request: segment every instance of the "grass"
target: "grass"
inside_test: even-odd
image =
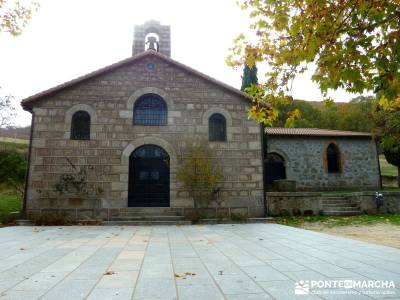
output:
[[[320,216],[298,217],[278,217],[274,218],[275,223],[296,227],[303,227],[308,224],[316,224],[321,225],[325,227],[331,228],[341,226],[351,226],[370,225],[374,224],[383,223],[395,225],[400,226],[400,214],[387,214],[383,215],[369,215],[347,216]]]
[[[12,138],[8,137],[0,137],[0,141],[3,142],[8,143],[21,144],[25,144],[25,145],[29,144],[29,140],[27,139]]]
[[[28,147],[29,145],[25,143],[17,143],[4,141],[0,140],[0,150],[3,150],[10,151],[14,150],[20,153],[27,153],[28,151]]]
[[[0,223],[6,223],[9,219],[9,214],[12,212],[20,211],[21,207],[21,201],[15,193],[9,190],[4,190],[0,192]]]
[[[398,172],[397,167],[388,163],[385,158],[384,155],[380,155],[379,158],[380,163],[381,171],[382,176],[395,177],[397,176]]]

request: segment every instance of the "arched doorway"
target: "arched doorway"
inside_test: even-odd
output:
[[[286,179],[286,175],[285,164],[284,158],[280,155],[276,153],[268,153],[265,162],[265,182],[266,186],[271,186],[273,183],[273,181],[281,179]]]
[[[144,145],[132,152],[129,159],[129,177],[128,200],[128,207],[170,207],[170,199],[169,195],[170,191],[170,161],[168,153],[160,147],[155,145]]]

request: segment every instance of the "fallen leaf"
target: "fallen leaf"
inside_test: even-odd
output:
[[[195,273],[187,272],[182,272],[178,273],[175,273],[175,277],[177,278],[186,279],[187,276],[193,276],[197,275]]]
[[[112,275],[116,273],[113,271],[108,271],[103,274],[105,275]]]

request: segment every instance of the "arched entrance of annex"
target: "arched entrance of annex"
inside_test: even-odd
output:
[[[146,144],[137,148],[130,154],[129,159],[128,199],[128,207],[170,207],[170,158],[167,152],[162,147],[151,144]]]
[[[268,152],[265,162],[265,185],[270,188],[275,180],[286,179],[286,174],[285,161],[283,157],[279,154],[274,152],[270,152],[269,154]]]

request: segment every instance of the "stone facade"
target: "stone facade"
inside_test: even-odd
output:
[[[278,153],[284,160],[287,180],[296,180],[297,189],[300,191],[310,191],[344,189],[355,189],[360,190],[380,188],[380,178],[379,163],[375,143],[371,137],[359,137],[287,136],[281,136],[269,135],[267,139],[267,149],[268,153]],[[334,173],[329,173],[327,169],[326,152],[327,146],[333,142],[338,148],[340,152],[340,172]]]
[[[86,78],[41,95],[33,100],[28,98],[23,103],[24,108],[33,111],[33,130],[31,156],[26,203],[28,211],[34,212],[43,209],[72,209],[76,215],[76,210],[105,209],[128,207],[129,155],[138,147],[148,144],[156,145],[168,152],[170,159],[170,208],[193,208],[193,202],[176,177],[180,150],[183,140],[194,136],[203,138],[208,141],[208,118],[212,113],[217,112],[225,116],[227,125],[227,142],[210,142],[223,168],[224,176],[221,188],[222,207],[239,210],[253,216],[264,216],[262,151],[259,125],[247,118],[248,101],[239,91],[235,92],[195,72],[185,68],[160,54],[148,51],[136,59],[132,59],[97,75]],[[48,195],[62,174],[67,174],[73,171],[66,158],[79,167],[89,167],[88,172],[89,183],[101,188],[103,192],[97,202],[68,199]],[[168,110],[167,126],[151,126],[133,125],[133,109],[135,101],[142,95],[148,93],[155,93],[165,100]],[[71,115],[80,109],[88,112],[91,117],[91,127],[90,140],[70,140]]]

